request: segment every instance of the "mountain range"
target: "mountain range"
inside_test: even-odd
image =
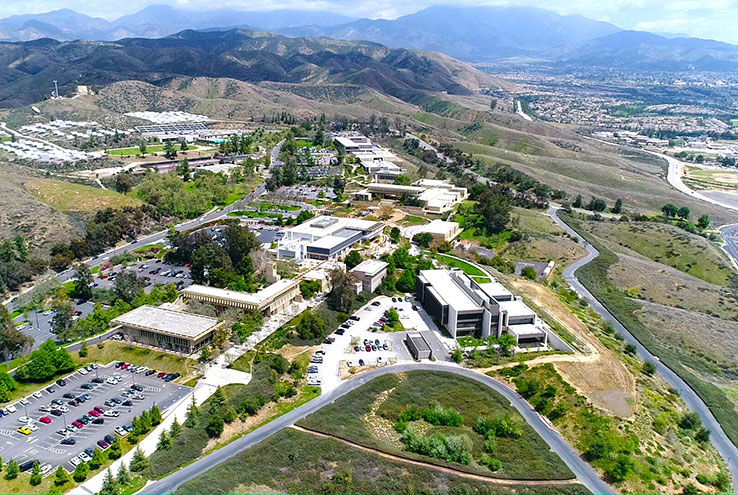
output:
[[[219,32],[234,29],[273,32],[294,38],[319,37],[351,41],[370,41],[392,48],[436,51],[464,61],[522,64],[537,64],[542,67],[580,69],[595,66],[640,70],[683,70],[738,71],[738,46],[710,40],[623,30],[612,24],[576,15],[561,15],[539,8],[506,6],[466,7],[435,6],[392,20],[352,19],[335,13],[320,11],[278,10],[267,12],[229,10],[191,11],[155,5],[113,21],[91,17],[66,9],[35,15],[23,15],[0,19],[0,40],[13,41],[48,38],[63,41],[77,40],[112,41],[130,38],[162,38],[187,30]]]
[[[160,39],[128,38],[114,42],[86,41],[63,42],[47,39],[26,42],[0,43],[0,106],[7,107],[31,103],[47,96],[54,80],[58,81],[63,95],[76,85],[103,86],[117,81],[136,80],[157,84],[164,83],[178,77],[221,77],[256,83],[260,82],[362,85],[415,104],[431,93],[468,94],[484,87],[500,88],[508,84],[443,54],[389,48],[375,43],[334,40],[326,38],[291,38],[275,34],[234,29],[226,32],[189,30]]]

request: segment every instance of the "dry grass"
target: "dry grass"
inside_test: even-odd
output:
[[[104,190],[99,188],[49,179],[37,179],[25,183],[25,187],[39,200],[45,204],[60,211],[71,212],[91,212],[109,208],[120,208],[140,205],[141,201],[132,196],[128,196],[109,190]]]

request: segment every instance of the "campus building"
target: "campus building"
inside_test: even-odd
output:
[[[281,279],[255,293],[248,293],[200,285],[191,285],[181,291],[182,296],[188,299],[208,303],[221,308],[233,308],[260,311],[267,317],[282,312],[295,301],[301,299],[299,280]]]
[[[432,351],[428,343],[425,339],[421,332],[408,332],[406,335],[405,344],[415,360],[428,359],[432,358]]]
[[[366,292],[373,293],[381,283],[387,274],[388,263],[380,260],[370,259],[364,261],[352,269],[351,271],[361,283],[362,290]]]
[[[431,316],[455,338],[469,336],[486,339],[490,336],[498,337],[505,332],[515,337],[518,347],[547,347],[549,328],[535,313],[500,284],[494,281],[487,283],[478,283],[459,269],[421,270],[416,279],[416,297]]]
[[[439,219],[433,219],[430,223],[422,225],[417,225],[405,228],[402,232],[403,236],[412,239],[416,234],[426,233],[431,235],[434,241],[442,242],[446,241],[450,242],[460,235],[463,230],[457,222],[444,221]]]
[[[326,216],[320,216],[287,230],[284,237],[278,241],[277,252],[277,259],[287,259],[302,260],[306,259],[321,260],[333,260],[346,254],[357,243],[371,240],[379,236],[384,227],[384,223],[357,219]]]
[[[114,319],[111,323],[120,327],[123,334],[130,340],[137,343],[188,355],[199,351],[202,347],[210,344],[214,333],[223,323],[216,319],[199,315],[149,306],[141,306]]]
[[[432,213],[443,213],[451,210],[456,205],[468,197],[467,188],[458,187],[447,181],[438,180],[422,179],[410,185],[404,185],[376,182],[368,184],[366,189],[353,193],[354,198],[370,201],[376,197],[399,200],[405,198],[412,198],[418,200],[425,212]]]

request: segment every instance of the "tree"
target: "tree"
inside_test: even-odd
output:
[[[34,461],[31,475],[30,479],[30,483],[32,486],[36,486],[40,484],[43,480],[41,471],[39,461]]]
[[[326,298],[328,307],[333,310],[345,313],[351,313],[356,294],[353,288],[353,284],[356,280],[353,274],[341,270],[335,269],[330,271],[331,289]]]
[[[297,332],[301,339],[305,340],[321,338],[327,329],[327,327],[323,319],[318,314],[311,310],[304,312],[297,326]]]
[[[581,194],[578,194],[575,199],[575,200],[572,205],[575,208],[581,208],[583,205],[583,199]]]
[[[163,430],[160,435],[157,447],[157,450],[162,451],[169,450],[172,445],[172,440],[166,430]]]
[[[76,280],[74,292],[75,297],[82,299],[86,301],[92,298],[92,286],[94,282],[92,273],[87,265],[83,263],[79,263],[74,266]]]
[[[673,217],[677,215],[679,209],[674,205],[670,203],[666,203],[668,204],[663,205],[661,210],[662,210],[663,215],[668,218]]]
[[[117,192],[124,194],[126,194],[134,187],[133,179],[130,173],[124,172],[120,172],[116,177],[115,187]]]
[[[512,195],[509,189],[501,186],[494,187],[496,188],[489,187],[479,196],[479,201],[475,207],[477,213],[480,214],[484,222],[483,226],[489,233],[494,234],[504,231],[510,220],[510,214],[512,210]]]
[[[165,158],[170,159],[170,160],[175,158],[177,154],[177,151],[174,145],[172,140],[167,140],[164,145]]]
[[[184,426],[191,429],[196,427],[198,423],[199,411],[196,404],[194,395],[193,393],[192,399],[187,411],[187,416],[185,421]]]
[[[611,211],[614,213],[618,214],[622,212],[622,207],[623,203],[621,199],[617,199]]]
[[[504,333],[499,337],[498,342],[499,347],[500,351],[504,356],[508,356],[512,355],[512,349],[517,343],[515,339],[512,335],[508,333]]]
[[[211,416],[205,429],[206,432],[210,438],[215,438],[219,437],[222,433],[224,429],[224,420],[219,414],[215,414]]]
[[[399,228],[397,227],[392,227],[389,234],[391,239],[393,243],[398,243],[400,238],[401,232]]]
[[[56,296],[52,303],[52,310],[54,313],[51,323],[51,329],[54,334],[58,335],[62,335],[72,326],[74,313],[74,307],[69,298],[63,295]]]
[[[103,453],[99,448],[95,448],[93,453],[92,458],[88,463],[91,469],[97,469],[104,464],[105,460]]]
[[[537,273],[533,267],[531,266],[526,266],[522,268],[521,272],[521,276],[526,279],[531,280],[536,280],[537,278]]]
[[[117,296],[127,303],[131,303],[136,297],[138,293],[146,287],[146,279],[139,277],[133,270],[123,270],[116,278],[114,290]]]
[[[698,220],[698,227],[703,230],[708,228],[710,224],[710,220],[708,215],[704,215],[700,216]]]
[[[362,258],[359,252],[355,250],[351,250],[348,254],[345,259],[345,263],[347,268],[347,270],[351,270],[362,262]]]
[[[6,469],[5,480],[11,480],[15,479],[19,475],[20,471],[18,463],[12,458],[8,463]]]
[[[412,241],[419,245],[420,247],[424,248],[428,248],[433,241],[433,237],[432,234],[425,232],[414,235]]]
[[[172,439],[176,438],[180,435],[182,431],[182,427],[178,421],[176,417],[175,417],[171,425],[170,429],[169,434]]]
[[[140,447],[137,447],[134,453],[129,466],[131,472],[141,472],[149,467],[149,462]]]
[[[618,481],[622,481],[632,472],[635,467],[635,464],[632,458],[626,454],[618,454],[615,458],[613,465],[607,470],[607,474],[615,480]]]
[[[160,410],[155,402],[154,403],[150,410],[150,414],[151,424],[152,426],[156,426],[160,424],[162,420],[162,415]]]
[[[683,206],[678,209],[677,214],[677,215],[680,219],[685,220],[689,217],[690,213],[690,211],[688,207]]]
[[[455,363],[461,363],[463,359],[463,353],[461,349],[457,347],[452,351],[451,356]]]
[[[694,430],[698,428],[701,424],[700,418],[698,414],[693,412],[688,412],[683,415],[678,424],[680,428],[688,430]]]
[[[409,186],[412,182],[411,178],[408,175],[404,174],[400,174],[394,177],[394,184],[401,185]]]
[[[112,473],[111,469],[108,469],[104,477],[102,485],[99,492],[99,495],[118,495],[120,492],[120,488],[115,478]]]
[[[186,182],[190,181],[191,177],[190,172],[189,161],[185,158],[179,162],[176,168],[176,173]]]
[[[592,211],[601,212],[605,211],[605,210],[607,206],[605,201],[601,199],[593,197],[589,203],[586,208]]]
[[[415,277],[413,271],[407,267],[403,272],[400,277],[397,281],[395,285],[396,289],[401,292],[412,292],[415,287]]]
[[[696,433],[695,438],[698,442],[703,443],[708,442],[710,437],[710,431],[704,427],[700,427]]]
[[[121,462],[116,478],[116,480],[121,487],[125,487],[127,485],[131,483],[131,477],[130,473],[127,468],[125,462]]]
[[[83,340],[79,351],[78,350],[79,356],[80,358],[84,358],[88,356],[88,348],[86,340]]]
[[[142,140],[139,145],[139,151],[142,157],[147,153],[147,144],[145,140]]]
[[[87,477],[89,473],[89,467],[86,462],[82,462],[76,466],[72,476],[74,480],[78,483],[84,481]]]
[[[641,370],[644,374],[648,376],[652,376],[656,371],[656,369],[655,365],[651,362],[647,361],[643,363]]]
[[[108,459],[112,460],[116,460],[122,456],[122,448],[118,439],[111,443],[109,448],[107,452]]]
[[[58,486],[62,486],[71,480],[67,472],[62,465],[59,465],[55,473],[55,479],[54,483]]]
[[[693,483],[687,483],[683,488],[681,494],[684,495],[697,495],[701,493],[696,487]]]

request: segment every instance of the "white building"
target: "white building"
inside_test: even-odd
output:
[[[278,242],[277,251],[277,259],[290,259],[301,260],[305,259],[326,260],[335,259],[348,253],[352,246],[357,243],[374,239],[381,233],[384,227],[384,223],[348,218],[325,216],[321,216],[305,222],[286,231],[284,238]]]
[[[388,263],[380,260],[370,259],[364,261],[352,269],[351,271],[362,284],[362,290],[371,293],[375,291],[387,274]]]

